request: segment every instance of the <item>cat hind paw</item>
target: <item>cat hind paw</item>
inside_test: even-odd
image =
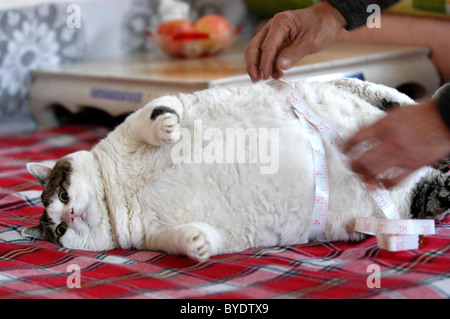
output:
[[[212,253],[212,249],[211,244],[208,239],[206,234],[198,228],[193,226],[184,226],[179,229],[181,249],[182,253],[189,257],[190,257],[199,261],[204,261],[208,260]]]

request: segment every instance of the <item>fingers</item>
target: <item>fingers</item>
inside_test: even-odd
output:
[[[348,154],[357,146],[370,141],[372,145],[370,149],[367,150],[351,161],[351,169],[361,177],[365,182],[372,183],[379,179],[380,176],[388,170],[399,165],[399,158],[396,153],[395,145],[389,142],[389,136],[386,135],[387,130],[385,127],[383,119],[369,126],[361,128],[358,132],[349,139],[344,147],[344,152]],[[403,173],[393,178],[389,178],[385,177],[381,182],[387,186],[392,187],[395,183]],[[372,143],[376,140],[377,144]]]
[[[365,182],[372,183],[377,180],[383,184],[388,189],[396,185],[404,179],[416,169],[401,146],[402,143],[398,141],[399,137],[392,132],[387,117],[386,117],[368,127],[364,127],[351,138],[349,139],[344,148],[344,152],[348,154],[355,147],[363,143],[370,141],[377,141],[377,144],[368,149],[351,162],[351,167],[354,172],[358,174]],[[391,170],[396,167],[396,172]]]
[[[357,158],[351,163],[351,167],[354,172],[360,175],[363,180],[370,183],[378,179],[382,174],[395,167],[399,167],[401,163],[396,153],[392,148],[392,144],[385,142],[381,142],[361,155]]]
[[[379,180],[381,183],[385,188],[389,189],[401,182],[403,180],[413,172],[413,170],[404,170],[403,172],[399,174],[394,177],[390,178],[380,178]]]
[[[248,46],[246,50],[246,64],[247,72],[251,78],[252,82],[257,82],[261,80],[261,76],[259,68],[260,60],[260,50],[257,48],[253,46]]]
[[[246,64],[247,72],[251,78],[252,82],[256,82],[261,80],[261,73],[260,69],[261,55],[262,50],[261,48],[270,27],[271,21],[270,19],[266,24],[258,33],[248,44],[246,48],[245,55]]]
[[[290,30],[291,29],[284,19],[284,13],[275,16],[272,22],[265,38],[261,46],[261,60],[260,67],[263,79],[268,79],[274,71],[275,59],[279,51],[283,48],[285,41],[289,36]]]
[[[383,124],[381,119],[380,121],[376,123],[366,127],[361,128],[361,129],[348,140],[344,147],[344,152],[347,153],[353,148],[357,145],[365,141],[372,139],[377,139],[379,140],[385,137],[385,132]]]
[[[401,163],[398,162],[398,156],[391,152],[384,153],[375,147],[375,148],[368,151],[352,162],[351,165],[352,170],[359,175],[364,182],[369,183],[373,183],[378,180],[384,187],[388,189],[396,185],[404,179],[414,171],[414,169],[404,169],[402,166],[401,170],[398,168]],[[391,170],[395,168],[395,172]]]
[[[266,80],[271,76],[275,78],[285,77],[282,69],[287,69],[287,65],[292,66],[296,61],[291,61],[283,62],[286,57],[281,60],[282,63],[278,62],[282,67],[276,65],[276,60],[279,52],[281,51],[290,44],[289,38],[292,27],[289,23],[288,20],[290,13],[283,12],[276,15],[273,19],[269,20],[256,36],[248,43],[246,50],[246,64],[247,72],[254,83],[262,79]]]
[[[278,69],[279,68],[274,68],[271,76],[272,76],[273,79],[285,78],[285,75],[282,70]]]

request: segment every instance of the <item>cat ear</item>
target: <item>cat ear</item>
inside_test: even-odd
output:
[[[38,163],[28,163],[27,166],[28,171],[33,175],[38,182],[42,185],[46,182],[50,174],[51,170],[52,169],[48,167]]]
[[[39,224],[34,226],[30,226],[23,229],[22,230],[21,232],[22,236],[27,237],[42,238],[42,233],[41,231],[42,229]]]

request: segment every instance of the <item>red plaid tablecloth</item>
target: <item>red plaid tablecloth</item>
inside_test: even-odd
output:
[[[129,250],[114,250],[102,252],[89,252],[62,248],[48,242],[25,239],[19,233],[23,226],[37,223],[43,210],[40,198],[41,187],[26,170],[25,164],[29,162],[53,161],[68,153],[81,149],[88,149],[107,133],[107,129],[88,126],[69,126],[38,133],[0,138],[0,298],[270,298],[450,298],[450,217],[436,223],[437,235],[426,237],[423,249],[395,253],[378,249],[375,238],[371,237],[359,243],[341,242],[258,248],[232,254],[216,256],[206,262],[200,263],[186,257],[172,256],[157,252]],[[376,284],[373,269],[379,269],[379,287],[369,288],[371,283]]]

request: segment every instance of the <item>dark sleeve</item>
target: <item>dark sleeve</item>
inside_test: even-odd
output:
[[[382,11],[388,8],[401,0],[325,0],[335,7],[344,17],[347,21],[346,29],[351,30],[359,27],[366,23],[367,19],[374,12],[372,11],[367,12],[368,5],[374,4],[379,5],[381,10]]]
[[[437,103],[439,112],[447,126],[450,130],[450,83],[448,83],[443,87],[442,87],[439,94]]]

